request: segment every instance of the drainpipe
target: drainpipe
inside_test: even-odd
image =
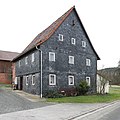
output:
[[[37,47],[39,46],[36,46],[36,48],[39,52],[40,50],[41,56],[40,54],[41,58],[41,69],[40,67],[41,71],[41,82],[40,86],[41,86],[40,94],[40,98],[42,98],[42,50]]]

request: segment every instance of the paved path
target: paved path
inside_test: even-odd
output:
[[[36,108],[38,108],[50,105],[52,104],[44,102],[36,101],[32,101],[28,100],[24,97],[19,95],[14,92],[10,91],[12,90],[2,89],[0,87],[0,114],[11,112],[25,110]],[[32,99],[30,100],[35,100],[33,99]]]

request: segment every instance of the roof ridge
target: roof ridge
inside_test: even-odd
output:
[[[51,36],[55,31],[63,22],[68,16],[75,7],[74,5],[73,7],[72,7],[60,17],[50,25],[44,30],[36,36],[26,48],[22,51],[21,55],[24,54],[35,47],[37,45],[39,45],[46,41],[50,36],[51,38]],[[55,26],[54,30],[53,30],[48,34],[44,36],[44,39],[43,37],[41,41],[41,38],[37,39],[39,37],[43,34],[44,34],[44,32],[50,29],[55,23]],[[32,47],[30,49],[27,48]],[[63,19],[60,21],[58,20]],[[32,46],[31,45],[32,43]]]

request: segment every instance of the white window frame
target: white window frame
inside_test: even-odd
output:
[[[76,39],[75,38],[71,38],[71,44],[75,45],[76,43]]]
[[[56,75],[54,74],[49,74],[49,85],[56,85]],[[54,78],[53,83],[51,81],[51,76],[55,77]]]
[[[28,64],[28,56],[26,56],[25,59],[25,64]]]
[[[32,54],[32,62],[34,62],[35,58],[35,54],[33,52]]]
[[[53,52],[49,52],[49,61],[55,61],[55,53]],[[52,55],[52,56],[51,57],[51,55]],[[53,57],[53,58],[52,59],[52,57]]]
[[[68,77],[68,84],[70,85],[74,85],[74,76],[70,75]],[[70,81],[71,79],[72,77],[72,82]]]
[[[91,66],[91,60],[90,59],[86,59],[86,66]]]
[[[74,56],[69,56],[69,64],[74,64]]]
[[[86,77],[86,81],[88,84],[89,87],[91,83],[91,78],[90,77]]]
[[[26,85],[28,85],[28,78],[30,77],[26,76]]]
[[[21,61],[20,59],[18,65],[19,63],[19,68],[21,65]]]
[[[82,47],[84,47],[85,49],[86,45],[86,41],[82,41]]]
[[[35,75],[32,75],[32,85],[35,85]]]
[[[63,35],[61,34],[59,34],[59,41],[63,41]]]

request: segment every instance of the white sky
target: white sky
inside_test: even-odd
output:
[[[117,66],[117,64],[120,58],[120,54],[119,53],[120,49],[119,45],[120,35],[120,0],[0,0],[0,50],[12,51],[17,52],[22,52],[22,51],[37,35],[38,34],[46,28],[59,17],[63,14],[69,9],[73,6],[75,5],[77,11],[87,32],[90,39],[94,47],[101,59],[98,63],[98,69],[105,67],[112,67]]]

